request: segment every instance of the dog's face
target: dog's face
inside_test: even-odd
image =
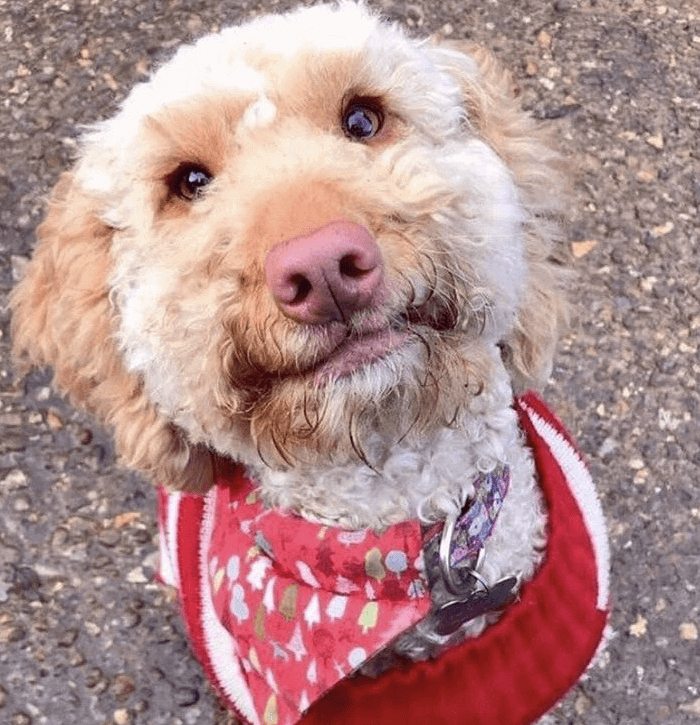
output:
[[[496,346],[503,350],[514,373],[524,380],[540,378],[549,364],[560,308],[547,218],[554,211],[555,162],[510,94],[507,78],[483,55],[410,39],[353,4],[320,6],[226,30],[183,49],[147,83],[135,88],[117,115],[88,134],[77,167],[58,184],[29,274],[14,296],[16,349],[21,357],[56,368],[56,383],[116,428],[118,448],[129,462],[173,483],[193,487],[207,483],[206,450],[236,457],[258,456],[274,467],[326,455],[338,460],[360,456],[370,433],[390,443],[433,426],[445,426],[488,384]]]

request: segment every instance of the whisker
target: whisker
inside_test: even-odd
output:
[[[370,463],[366,455],[357,440],[354,430],[357,416],[353,412],[348,422],[348,434],[352,449],[361,461],[374,472],[378,473],[377,469]]]
[[[288,466],[292,466],[293,462],[278,441],[273,429],[270,434],[270,439],[280,457]]]

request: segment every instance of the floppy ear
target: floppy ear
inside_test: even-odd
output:
[[[471,132],[476,132],[503,160],[513,175],[525,216],[523,228],[525,237],[528,278],[526,289],[518,309],[514,328],[501,343],[504,359],[511,370],[515,387],[521,389],[531,386],[542,387],[550,374],[554,351],[559,334],[568,321],[567,307],[563,292],[564,281],[569,276],[565,265],[570,261],[568,248],[562,243],[560,228],[565,200],[570,196],[570,175],[568,166],[558,153],[544,128],[522,109],[511,77],[488,50],[466,43],[445,43],[435,47],[438,63],[458,78],[463,90],[466,113]]]
[[[53,191],[46,219],[38,229],[39,243],[25,276],[11,295],[13,348],[20,371],[25,374],[32,367],[51,366],[54,370],[54,385],[69,396],[73,403],[93,414],[114,430],[117,451],[126,464],[140,469],[164,484],[179,488],[203,490],[211,484],[212,472],[210,455],[206,449],[191,446],[180,431],[161,417],[147,398],[140,380],[124,368],[115,340],[116,316],[109,296],[110,248],[115,231],[99,218],[97,201],[85,194],[75,182],[71,173],[64,173]]]

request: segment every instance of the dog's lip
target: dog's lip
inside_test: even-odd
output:
[[[373,362],[377,361],[405,344],[410,335],[409,331],[405,329],[397,329],[388,325],[382,327],[359,331],[345,336],[315,368],[315,378],[317,382],[322,382],[330,378],[345,377]]]

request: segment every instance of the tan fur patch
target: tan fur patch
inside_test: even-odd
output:
[[[221,95],[182,103],[158,114],[144,119],[143,136],[145,153],[143,175],[151,180],[154,188],[154,206],[162,215],[178,217],[186,213],[188,204],[170,193],[166,183],[169,176],[183,164],[200,165],[215,177],[226,168],[236,151],[235,138],[235,129],[245,110],[256,98],[252,95],[248,98],[233,98]]]
[[[277,70],[275,85],[281,92],[274,98],[283,116],[307,118],[316,128],[342,136],[342,115],[345,108],[355,98],[371,98],[387,109],[391,107],[386,88],[375,83],[367,69],[370,61],[364,54],[343,52],[326,53],[321,57],[312,50],[301,54],[293,65],[286,65]],[[405,125],[394,113],[386,112],[383,127],[378,136],[367,141],[367,146],[380,148],[398,140],[407,132]]]
[[[126,373],[114,341],[115,320],[109,297],[107,278],[110,268],[110,245],[114,231],[98,219],[95,202],[74,185],[71,173],[62,176],[53,193],[47,217],[37,232],[40,242],[25,278],[12,294],[13,320],[13,352],[23,370],[32,365],[51,365],[54,370],[54,384],[72,400],[115,428],[117,450],[128,464],[183,485],[183,473],[190,457],[180,435],[158,416],[143,390],[138,377]],[[194,480],[201,480],[198,469]]]

